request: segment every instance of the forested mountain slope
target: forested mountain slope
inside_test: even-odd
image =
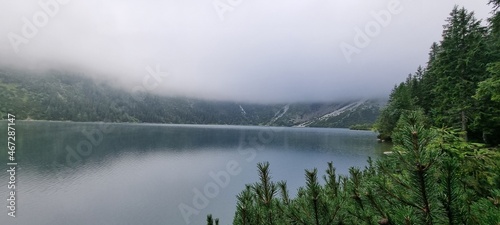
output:
[[[385,101],[362,100],[322,103],[266,104],[257,104],[204,100],[189,98],[160,96],[148,93],[131,93],[91,79],[81,75],[58,71],[49,71],[35,74],[23,71],[4,68],[0,70],[0,111],[1,117],[5,118],[7,113],[14,113],[20,119],[71,121],[140,122],[157,123],[200,124],[266,125],[275,126],[347,127],[357,124],[373,123],[379,112],[379,108]]]

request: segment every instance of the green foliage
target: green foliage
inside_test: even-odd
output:
[[[389,104],[382,111],[375,126],[379,133],[381,139],[390,140],[401,114],[408,110],[422,109],[429,119],[431,124],[438,127],[448,127],[461,130],[464,139],[483,142],[493,146],[500,144],[500,15],[498,11],[490,19],[490,27],[483,27],[480,20],[476,19],[473,12],[469,12],[464,8],[456,7],[451,12],[443,31],[443,39],[438,43],[433,43],[425,69],[420,68],[404,82],[394,88],[390,97]],[[498,7],[498,1],[491,1],[490,4]]]
[[[462,180],[464,185],[468,187],[470,191],[474,191],[476,194],[486,196],[489,192],[489,187],[500,187],[500,152],[496,149],[492,149],[486,148],[483,144],[469,143],[460,138],[458,132],[446,129],[438,129],[439,134],[439,138],[433,143],[433,147],[439,149],[451,157],[458,159],[462,165],[460,172],[468,176]]]
[[[369,159],[368,164],[364,169],[350,167],[349,176],[337,176],[332,163],[328,163],[328,167],[325,172],[323,185],[318,181],[318,171],[314,169],[305,171],[306,186],[299,188],[296,198],[290,198],[286,182],[275,183],[271,180],[268,163],[258,163],[258,170],[260,181],[252,185],[248,185],[238,196],[235,218],[232,224],[311,224],[315,225],[338,224],[431,224],[435,225],[468,224],[490,224],[495,225],[500,222],[500,193],[498,179],[500,170],[498,149],[488,149],[482,145],[468,143],[454,130],[430,128],[422,110],[404,112],[396,126],[393,136],[395,145],[392,154],[373,162]]]
[[[372,130],[373,126],[373,124],[356,124],[351,126],[350,125],[349,129],[354,130]]]
[[[479,100],[483,99],[498,103],[500,103],[500,62],[492,64],[488,67],[488,70],[492,75],[493,76],[479,83],[478,88],[474,97]]]
[[[383,193],[392,196],[401,204],[415,216],[413,220],[420,224],[433,224],[436,219],[439,212],[436,206],[436,198],[437,192],[434,191],[437,184],[433,175],[436,170],[436,165],[441,155],[440,151],[426,148],[436,138],[436,133],[425,126],[423,112],[417,111],[402,115],[399,121],[393,138],[395,143],[394,152],[391,156],[390,162],[398,162],[396,167],[387,162],[383,162],[378,164],[381,171],[388,175],[387,181],[392,185],[381,185]],[[402,171],[398,174],[395,174],[396,171]]]
[[[396,127],[396,125],[400,118],[403,113],[407,111],[416,109],[416,103],[415,103],[417,99],[415,91],[418,87],[419,76],[415,76],[410,74],[405,82],[401,83],[392,90],[389,100],[388,105],[382,110],[380,115],[375,125],[376,130],[380,133],[379,138],[383,140],[390,140],[392,136],[392,133]]]
[[[447,20],[448,24],[444,26],[443,39],[440,44],[441,49],[432,68],[436,81],[433,90],[436,94],[432,114],[435,125],[442,126],[460,127],[464,132],[468,130],[468,120],[474,112],[474,101],[472,98],[479,82],[487,78],[486,65],[488,61],[487,54],[486,36],[487,32],[486,28],[481,26],[480,21],[476,20],[473,13],[469,13],[466,9],[455,7]]]
[[[500,189],[493,190],[491,195],[486,198],[482,198],[475,202],[471,206],[471,211],[476,212],[472,216],[470,220],[472,224],[491,225],[498,224],[500,220],[500,213],[498,213],[500,209]]]
[[[219,225],[219,220],[218,218],[214,219],[213,218],[211,214],[207,215],[207,225],[212,225],[216,224],[214,225]]]

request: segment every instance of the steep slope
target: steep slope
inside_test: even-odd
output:
[[[348,105],[321,117],[309,124],[309,126],[314,127],[350,127],[356,125],[373,124],[376,120],[380,112],[380,109],[384,106],[386,101],[382,100],[363,100],[356,102],[354,102]]]
[[[128,92],[114,88],[102,83],[97,83],[90,79],[82,76],[54,71],[35,75],[12,70],[0,69],[0,117],[4,119],[7,113],[15,113],[18,119],[75,121],[136,122],[163,123],[203,124],[261,125],[276,126],[300,126],[347,127],[353,124],[374,122],[375,117],[368,112],[378,113],[378,109],[367,101],[350,101],[335,103],[258,104],[212,101],[185,98],[165,97],[144,93],[138,97]],[[373,110],[367,111],[363,107]]]
[[[358,100],[356,101],[326,103],[318,103],[308,104],[304,103],[300,104],[293,104],[287,105],[287,110],[280,110],[281,113],[276,115],[268,125],[283,126],[308,127],[330,127],[347,128],[354,125],[363,124],[373,124],[379,113],[381,107],[385,104],[385,100]]]

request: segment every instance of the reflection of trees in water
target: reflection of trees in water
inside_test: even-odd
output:
[[[255,137],[258,141],[259,136],[271,134],[273,138],[259,144],[265,149],[271,149],[283,151],[307,151],[319,153],[349,154],[364,155],[381,154],[386,148],[386,144],[377,144],[374,134],[355,131],[332,129],[250,127],[228,126],[157,125],[139,124],[105,124],[112,127],[112,132],[107,133],[103,132],[103,123],[37,122],[21,122],[18,126],[19,133],[17,145],[20,150],[17,155],[21,160],[42,170],[56,167],[67,166],[68,151],[76,151],[82,142],[86,142],[90,149],[87,154],[82,156],[82,163],[103,161],[109,157],[119,157],[123,154],[141,154],[158,151],[165,151],[176,153],[199,151],[206,149],[216,149],[222,151],[232,150],[237,151],[243,130],[245,138]]]

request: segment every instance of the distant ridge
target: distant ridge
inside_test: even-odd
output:
[[[0,69],[0,97],[4,100],[0,102],[0,118],[6,118],[7,113],[15,113],[18,119],[93,122],[97,121],[110,122],[137,122],[160,123],[193,124],[217,124],[312,127],[330,127],[347,128],[352,125],[373,123],[378,115],[381,106],[385,104],[385,100],[361,100],[325,103],[262,104],[254,104],[238,102],[216,101],[174,97],[166,97],[146,93],[142,93],[139,99],[128,92],[100,83],[96,83],[87,77],[65,73],[54,73],[42,76],[19,72]]]

